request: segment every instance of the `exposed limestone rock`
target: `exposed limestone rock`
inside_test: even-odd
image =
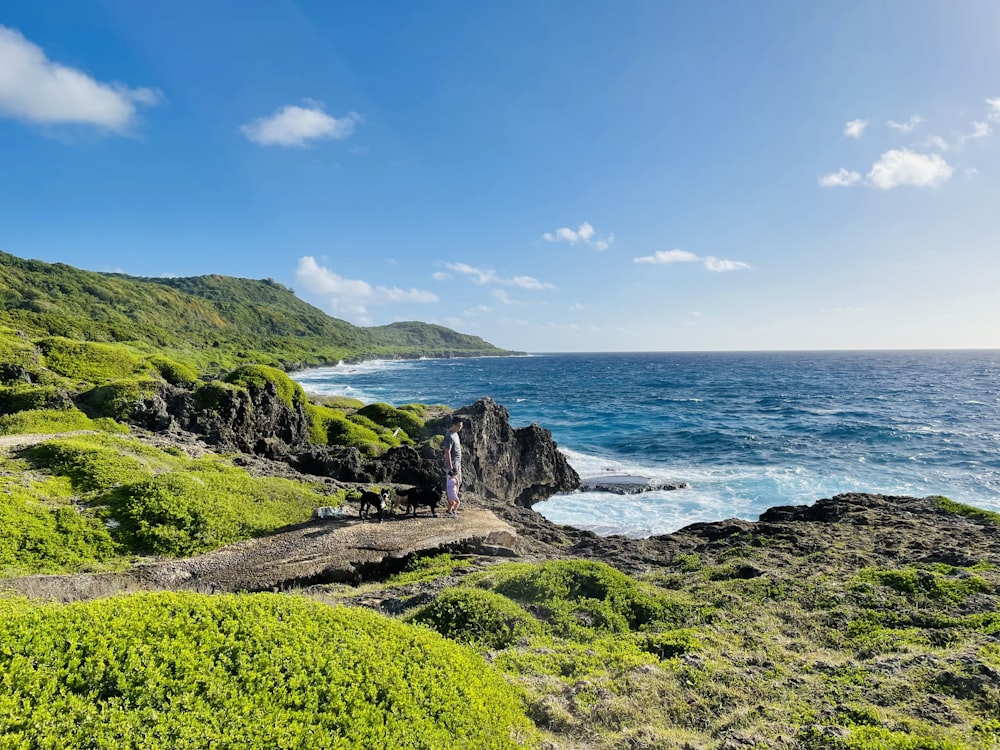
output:
[[[130,421],[141,427],[154,431],[188,431],[199,435],[208,443],[224,450],[258,454],[277,459],[286,458],[291,450],[300,449],[307,445],[308,419],[303,408],[291,408],[280,399],[273,383],[266,382],[262,388],[255,385],[220,392],[217,403],[210,406],[199,404],[196,393],[179,387],[163,384],[154,396],[143,399],[134,406]]]
[[[336,582],[355,583],[401,571],[406,559],[415,554],[437,554],[445,552],[507,557],[515,555],[516,531],[489,511],[469,507],[456,518],[391,516],[383,523],[358,520],[355,514],[303,523],[263,538],[250,539],[199,556],[140,565],[126,573],[36,576],[7,580],[3,585],[30,596],[68,601],[142,590],[191,590],[205,592],[265,591],[303,585]]]
[[[487,499],[528,507],[557,493],[577,488],[580,483],[579,476],[559,450],[549,431],[536,424],[517,429],[510,427],[508,410],[490,398],[484,398],[454,412],[468,418],[461,433],[463,451],[462,460],[463,490],[475,493]],[[436,459],[439,473],[443,474],[443,459],[439,455]],[[437,425],[442,433],[449,418]]]

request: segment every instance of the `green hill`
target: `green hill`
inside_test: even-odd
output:
[[[497,355],[508,353],[477,337],[417,321],[365,328],[329,316],[295,296],[292,290],[272,280],[253,280],[217,275],[183,278],[146,278],[81,270],[71,266],[23,259],[0,251],[0,324],[21,330],[33,337],[56,335],[78,340],[127,343],[149,352],[156,350],[207,372],[228,370],[247,361],[289,368],[335,362],[339,360],[384,357]]]

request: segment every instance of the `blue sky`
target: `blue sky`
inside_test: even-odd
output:
[[[0,16],[0,249],[18,256],[140,276],[220,274],[277,280],[331,315],[366,325],[413,319],[439,323],[510,348],[529,351],[823,349],[1000,347],[1000,6],[992,0],[949,3],[914,0],[783,2],[521,2],[376,2],[4,0]]]

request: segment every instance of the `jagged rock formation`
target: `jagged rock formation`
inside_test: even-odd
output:
[[[138,400],[133,409],[130,422],[153,432],[184,431],[200,435],[206,443],[225,451],[235,451],[260,455],[275,459],[287,458],[291,452],[302,449],[307,445],[308,419],[303,407],[294,408],[281,401],[274,383],[266,382],[261,386],[250,384],[240,389],[215,391],[213,403],[199,402],[198,392],[163,383],[155,395]]]
[[[472,492],[487,499],[527,507],[558,492],[576,489],[581,480],[552,439],[550,431],[535,424],[516,429],[510,427],[508,410],[488,396],[454,412],[468,418],[461,435],[463,449],[463,490]],[[443,461],[439,456],[438,465],[443,467]]]
[[[330,477],[342,482],[443,486],[444,475],[443,458],[429,442],[390,449],[378,457],[364,457],[355,447],[315,446],[308,444],[308,419],[304,406],[285,404],[272,382],[265,381],[263,385],[249,384],[243,388],[214,390],[210,402],[197,392],[164,383],[154,395],[140,399],[132,409],[131,423],[156,433],[191,432],[218,449],[258,455],[287,462],[300,472]],[[550,431],[535,424],[515,430],[510,424],[508,410],[489,397],[455,411],[468,419],[462,433],[464,489],[492,502],[529,507],[534,503],[580,486],[580,479],[552,439]],[[428,422],[425,438],[445,433],[450,415]]]

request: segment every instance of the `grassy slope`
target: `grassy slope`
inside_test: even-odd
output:
[[[477,337],[463,334],[438,326],[411,322],[365,329],[331,317],[296,297],[291,290],[271,280],[253,280],[214,275],[188,278],[142,278],[85,271],[63,264],[48,264],[0,252],[0,322],[36,337],[52,334],[82,340],[131,343],[141,348],[156,349],[173,358],[207,371],[228,370],[243,362],[260,362],[285,368],[377,356],[441,356],[506,353]]]

